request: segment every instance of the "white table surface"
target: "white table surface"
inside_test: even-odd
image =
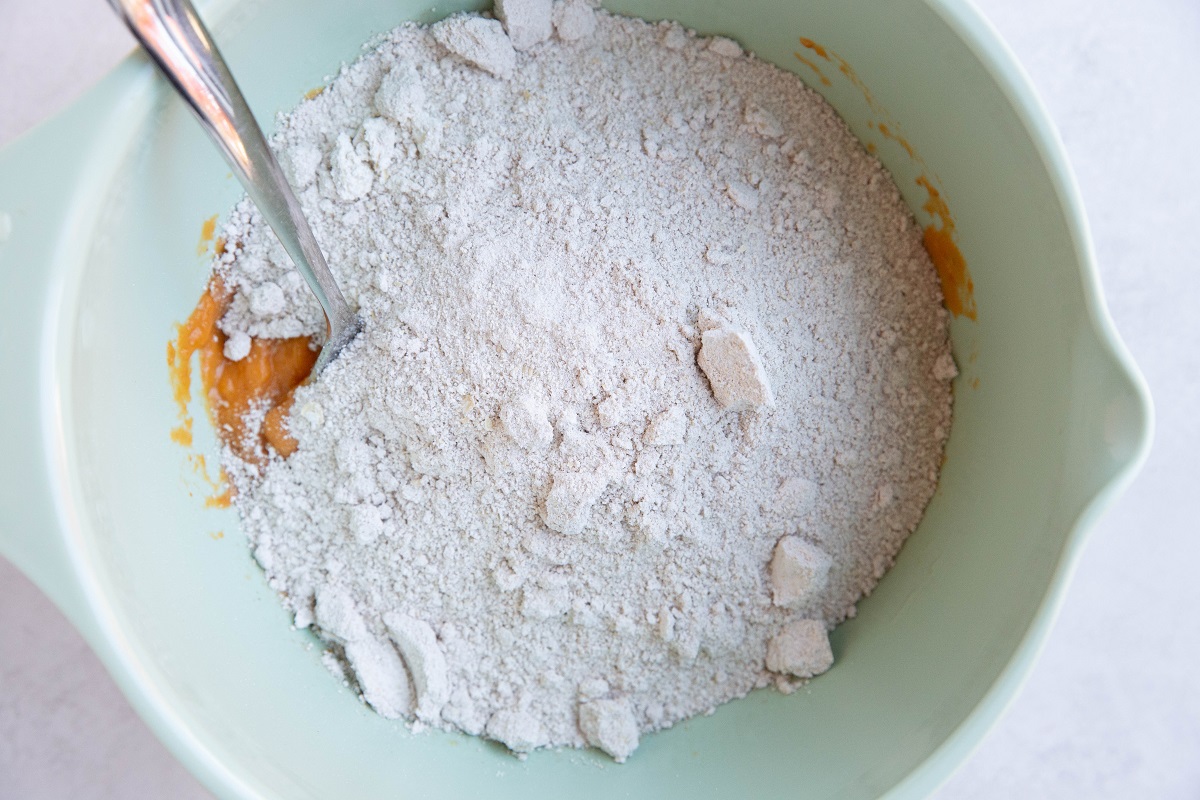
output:
[[[939,800],[1033,798],[1200,799],[1200,527],[1195,509],[1200,443],[1200,299],[1197,236],[1200,214],[1200,3],[1195,0],[978,0],[1022,61],[1059,126],[1077,174],[1093,227],[1103,280],[1114,319],[1150,382],[1158,412],[1158,438],[1144,473],[1095,530],[1043,655],[1021,695],[981,747],[937,795]],[[0,800],[36,798],[190,799],[210,796],[147,731],[77,633],[47,599],[8,563],[0,559]],[[102,0],[0,1],[0,146],[67,104],[108,70],[132,45]]]

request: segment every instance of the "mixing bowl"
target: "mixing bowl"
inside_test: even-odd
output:
[[[728,35],[820,90],[892,172],[952,279],[960,251],[974,286],[953,288],[947,303],[965,312],[952,322],[957,361],[955,419],[939,490],[894,568],[834,636],[835,668],[791,697],[764,690],[645,740],[634,758],[620,767],[591,752],[542,752],[520,763],[489,742],[445,733],[415,734],[374,714],[326,672],[310,635],[294,630],[244,546],[233,510],[207,508],[197,455],[216,461],[215,437],[199,422],[194,452],[168,438],[176,421],[164,346],[201,294],[208,265],[196,244],[202,221],[229,208],[241,192],[196,124],[142,58],[132,57],[66,113],[17,142],[0,157],[0,411],[0,549],[52,596],[92,645],[136,708],[176,755],[216,794],[229,798],[488,797],[920,797],[964,758],[1013,695],[1043,640],[1088,527],[1134,475],[1150,441],[1150,399],[1103,306],[1082,207],[1056,135],[1013,58],[974,9],[948,0],[743,0],[613,0],[609,9]],[[372,36],[408,19],[430,21],[467,5],[416,0],[267,0],[203,8],[260,118],[295,104]]]

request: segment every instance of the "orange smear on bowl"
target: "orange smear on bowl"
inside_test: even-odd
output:
[[[829,57],[827,50],[823,46],[808,38],[800,36],[799,41],[802,46],[812,51],[821,58],[828,61]]]
[[[219,471],[217,479],[210,477],[205,456],[199,453],[189,455],[188,460],[191,464],[195,473],[208,484],[212,493],[205,500],[206,507],[215,508],[226,508],[230,506],[232,501],[232,487],[228,482],[227,476],[223,468]]]
[[[878,111],[875,101],[870,91],[848,62],[834,51],[806,37],[800,37],[799,42],[802,46],[812,52],[821,59],[831,63],[836,63],[838,69],[863,95],[868,104],[873,110]],[[796,54],[801,61],[816,69],[816,67]],[[822,83],[829,86],[829,81],[822,75]]]
[[[203,255],[207,250],[209,245],[214,239],[217,215],[214,215],[203,222],[201,234],[197,247],[197,255]]]
[[[794,55],[800,62],[814,71],[822,85],[828,86],[832,85],[830,80],[822,71],[818,65],[798,52],[795,52]]]
[[[973,292],[973,283],[966,265],[966,261],[954,240],[955,222],[945,201],[927,176],[923,175],[916,180],[930,195],[923,207],[940,225],[931,224],[924,229],[924,245],[934,264],[941,281],[945,306],[956,316],[965,316],[973,321],[978,317]]]
[[[973,283],[964,257],[954,239],[956,226],[947,204],[931,180],[924,174],[916,180],[928,192],[929,198],[922,208],[934,218],[933,223],[925,227],[923,235],[924,245],[938,273],[942,287],[945,307],[954,315],[977,320],[977,310],[973,292]],[[928,170],[923,158],[900,131],[898,126],[876,102],[869,89],[846,60],[836,52],[806,37],[799,37],[802,46],[827,62],[836,63],[840,72],[860,91],[871,110],[888,121],[868,120],[868,127],[879,132],[884,139],[896,142],[921,169]],[[830,83],[815,63],[796,53],[797,58],[816,72],[825,85]],[[871,141],[865,147],[870,154],[876,154],[878,147]]]
[[[895,132],[885,123],[878,124],[878,130],[883,137],[897,142],[905,150],[909,157],[915,160],[920,160],[912,145],[902,136]]]

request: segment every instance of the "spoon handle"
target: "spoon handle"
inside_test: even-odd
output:
[[[189,0],[108,0],[119,16],[199,119],[319,300],[328,321],[333,352],[323,352],[318,368],[336,355],[336,351],[353,337],[361,324],[343,297],[295,197],[222,56]]]

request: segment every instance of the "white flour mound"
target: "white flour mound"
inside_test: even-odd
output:
[[[792,75],[743,53],[736,43],[596,11],[583,0],[556,4],[511,0],[501,22],[475,16],[393,30],[314,98],[282,119],[274,141],[336,275],[367,330],[314,384],[300,388],[289,420],[299,451],[260,470],[227,454],[239,510],[257,559],[301,627],[312,626],[329,647],[328,659],[380,714],[497,739],[519,753],[550,745],[597,746],[621,761],[635,749],[639,737],[773,683],[785,691],[832,663],[826,631],[849,616],[887,569],[933,493],[950,420],[952,363],[937,277],[895,184],[827,104]],[[323,334],[320,310],[251,204],[243,200],[224,231],[231,246],[216,267],[237,294],[221,326],[234,340]]]

